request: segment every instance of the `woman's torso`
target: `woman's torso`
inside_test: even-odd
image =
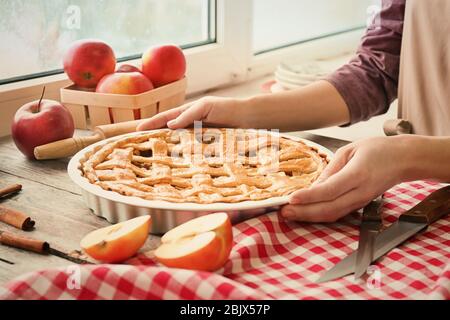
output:
[[[450,136],[450,0],[407,0],[406,7],[403,34],[401,56],[399,86],[399,118],[409,121],[412,125],[413,133],[418,134],[441,136]]]

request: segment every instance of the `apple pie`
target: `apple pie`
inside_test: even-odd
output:
[[[203,204],[220,202],[233,203],[250,200],[258,200],[287,195],[298,189],[310,186],[321,173],[327,164],[327,157],[300,141],[296,141],[265,131],[252,130],[203,128],[175,130],[163,129],[130,135],[96,148],[86,156],[81,165],[82,174],[89,182],[107,190],[130,196],[138,197],[150,200],[161,200],[179,203],[187,202]]]

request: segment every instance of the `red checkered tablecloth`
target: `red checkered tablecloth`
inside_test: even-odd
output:
[[[351,276],[320,284],[314,282],[322,272],[330,268],[357,247],[358,232],[358,219],[351,215],[338,223],[322,224],[285,223],[275,212],[242,222],[234,227],[234,246],[229,260],[224,268],[214,273],[165,268],[157,264],[150,253],[133,258],[127,265],[102,265],[74,266],[44,270],[27,274],[13,280],[0,289],[0,299],[221,299],[438,299],[450,299],[450,216],[440,220],[423,232],[387,254],[372,267],[373,272],[356,283]],[[403,212],[443,185],[435,183],[420,181],[396,186],[387,192],[383,212],[385,224],[390,224]]]

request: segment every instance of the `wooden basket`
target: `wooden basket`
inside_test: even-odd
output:
[[[175,107],[180,105],[184,102],[187,84],[186,77],[177,81],[137,95],[105,94],[87,90],[81,90],[73,85],[61,89],[61,101],[70,111],[73,117],[76,129],[92,129],[99,125],[115,123],[146,118],[150,117],[158,113]]]

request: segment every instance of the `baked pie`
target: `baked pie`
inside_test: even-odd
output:
[[[219,202],[232,203],[250,200],[261,200],[273,197],[287,195],[298,189],[310,186],[317,178],[327,164],[326,156],[321,154],[314,148],[308,146],[302,142],[293,140],[261,130],[227,129],[204,128],[175,130],[164,129],[146,132],[124,137],[96,148],[85,157],[81,164],[82,175],[90,182],[106,190],[113,191],[128,196],[133,196],[151,200],[161,200],[180,203],[187,202],[203,204]]]

